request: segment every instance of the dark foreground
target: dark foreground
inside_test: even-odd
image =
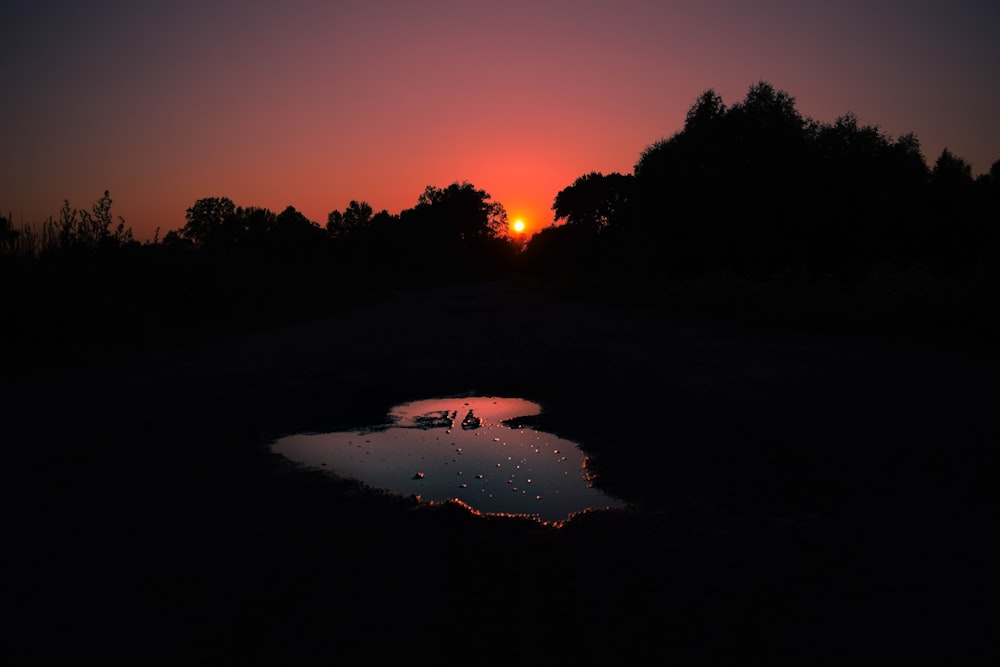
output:
[[[1000,361],[932,346],[751,328],[645,308],[575,303],[496,284],[401,295],[318,322],[151,353],[109,363],[2,378],[5,579],[5,664],[52,664],[56,658],[137,664],[480,664],[606,662],[610,664],[994,664],[999,654],[996,631],[997,407]],[[592,454],[601,485],[634,504],[633,512],[584,514],[557,531],[525,520],[475,518],[454,507],[421,507],[289,466],[268,452],[268,441],[285,432],[343,428],[371,423],[397,402],[466,392],[518,396],[543,404],[543,427],[577,441]]]

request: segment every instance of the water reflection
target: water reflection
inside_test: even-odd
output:
[[[433,501],[457,499],[477,511],[490,514],[529,514],[548,522],[561,522],[570,515],[587,509],[623,507],[622,503],[591,485],[585,455],[574,442],[518,424],[515,419],[540,414],[540,405],[518,398],[484,397],[463,397],[423,400],[397,406],[390,411],[388,424],[354,432],[291,435],[277,440],[272,450],[290,459],[361,480],[369,486]]]

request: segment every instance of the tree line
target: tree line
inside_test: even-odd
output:
[[[1000,248],[1000,161],[975,179],[969,164],[945,148],[930,168],[913,133],[894,138],[848,113],[827,124],[799,114],[793,97],[763,81],[751,87],[743,100],[728,107],[714,90],[705,91],[688,111],[683,129],[643,150],[631,174],[591,172],[556,194],[552,211],[564,224],[543,229],[526,248],[537,266],[549,265],[637,267],[675,277],[725,275],[739,278],[855,281],[889,273],[907,272],[941,278],[959,276],[996,281]]]
[[[888,271],[996,278],[1000,245],[1000,161],[975,179],[968,163],[945,148],[929,167],[913,134],[892,137],[848,113],[827,124],[801,115],[790,94],[762,81],[750,87],[744,99],[728,107],[713,89],[703,92],[689,109],[682,130],[643,149],[631,174],[588,172],[555,195],[552,224],[522,244],[509,233],[504,206],[468,182],[424,189],[415,206],[395,215],[359,200],[329,214],[324,227],[289,206],[279,213],[257,207],[241,207],[225,196],[199,199],[186,212],[184,225],[145,245],[218,257],[245,254],[273,261],[286,258],[334,261],[351,268],[379,265],[394,272],[429,270],[476,273],[480,269],[554,271],[597,269],[643,271],[670,276],[725,275],[757,279],[785,278],[854,280]],[[112,215],[107,191],[88,212],[64,205],[59,218],[46,221],[40,228],[14,226],[9,217],[0,217],[0,257],[30,257],[135,247],[130,228]]]
[[[688,110],[683,129],[642,149],[631,173],[586,173],[554,195],[553,223],[524,242],[509,232],[506,210],[487,193],[468,182],[426,187],[414,206],[394,215],[357,200],[329,214],[323,226],[290,206],[279,212],[240,205],[226,197],[199,198],[186,211],[183,226],[140,244],[105,192],[89,209],[74,209],[66,201],[59,215],[38,225],[13,225],[12,216],[0,216],[0,278],[5,289],[2,330],[7,361],[29,346],[74,357],[94,345],[112,346],[184,329],[195,332],[269,323],[316,314],[382,290],[452,281],[514,277],[540,284],[578,284],[621,295],[636,290],[678,293],[678,286],[711,279],[734,295],[747,284],[792,286],[799,291],[830,285],[851,304],[834,316],[861,309],[859,297],[869,298],[873,310],[900,306],[928,311],[940,320],[973,317],[989,338],[1000,332],[997,292],[1000,279],[1000,161],[976,178],[967,162],[946,149],[928,166],[914,134],[892,137],[848,113],[827,124],[801,115],[790,95],[762,81],[750,87],[744,99],[728,107],[713,89],[703,92]],[[690,292],[687,303],[707,300],[703,292]]]
[[[0,257],[23,259],[43,259],[99,251],[160,247],[173,253],[204,254],[217,259],[243,254],[265,256],[271,259],[339,256],[345,260],[360,252],[373,261],[376,257],[411,266],[437,262],[472,267],[471,259],[485,260],[489,254],[507,255],[519,245],[508,235],[506,210],[487,193],[466,181],[443,187],[427,186],[415,206],[394,216],[384,209],[376,214],[369,203],[352,200],[343,211],[330,211],[324,228],[289,205],[279,213],[260,207],[238,205],[229,197],[210,197],[197,200],[185,213],[185,225],[159,238],[159,229],[151,243],[138,244],[123,218],[112,216],[110,193],[106,191],[90,210],[72,208],[66,200],[58,218],[50,218],[38,226],[13,224],[11,216],[0,216]]]
[[[331,211],[324,227],[290,206],[277,213],[265,208],[241,206],[228,197],[199,198],[185,212],[185,225],[147,242],[137,242],[123,218],[113,216],[108,191],[89,209],[75,209],[66,202],[60,215],[38,226],[13,224],[10,216],[0,216],[0,280],[5,297],[0,308],[0,372],[62,360],[77,359],[160,341],[168,342],[290,321],[331,312],[399,288],[410,289],[455,280],[497,279],[508,273],[520,246],[509,236],[505,209],[486,192],[465,181],[443,187],[427,186],[413,207],[393,216],[384,210],[377,213],[365,202],[351,201],[343,211]]]

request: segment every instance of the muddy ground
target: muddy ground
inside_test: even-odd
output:
[[[18,620],[7,628],[9,664],[52,664],[54,658],[87,658],[134,664],[397,664],[399,651],[413,664],[605,661],[627,664],[902,664],[917,660],[989,665],[997,656],[995,579],[1000,361],[992,356],[874,337],[792,332],[676,313],[662,307],[577,301],[494,282],[396,294],[318,321],[164,348],[109,361],[2,377],[6,605]],[[558,530],[524,520],[474,517],[452,506],[425,507],[290,465],[269,452],[268,443],[283,433],[370,425],[398,402],[467,392],[524,397],[544,406],[538,426],[577,441],[591,454],[599,485],[631,503],[631,511],[582,515]]]

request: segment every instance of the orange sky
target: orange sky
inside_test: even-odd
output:
[[[0,8],[0,25],[4,25],[0,117],[0,210],[18,222],[38,222],[58,212],[64,198],[75,207],[89,207],[105,189],[140,240],[184,225],[184,210],[200,197],[228,196],[238,203],[280,210],[290,204],[318,223],[354,198],[394,213],[413,206],[426,186],[469,180],[535,229],[550,223],[555,193],[589,171],[630,171],[644,147],[679,130],[687,110],[701,91],[713,87],[730,105],[761,79],[796,96],[800,112],[827,122],[848,111],[894,135],[915,131],[930,163],[946,145],[981,173],[1000,157],[1000,133],[993,114],[1000,105],[1000,48],[992,32],[1000,20],[1000,4],[971,2],[712,2],[573,1],[484,3],[446,1],[282,2],[35,2],[16,0]]]

